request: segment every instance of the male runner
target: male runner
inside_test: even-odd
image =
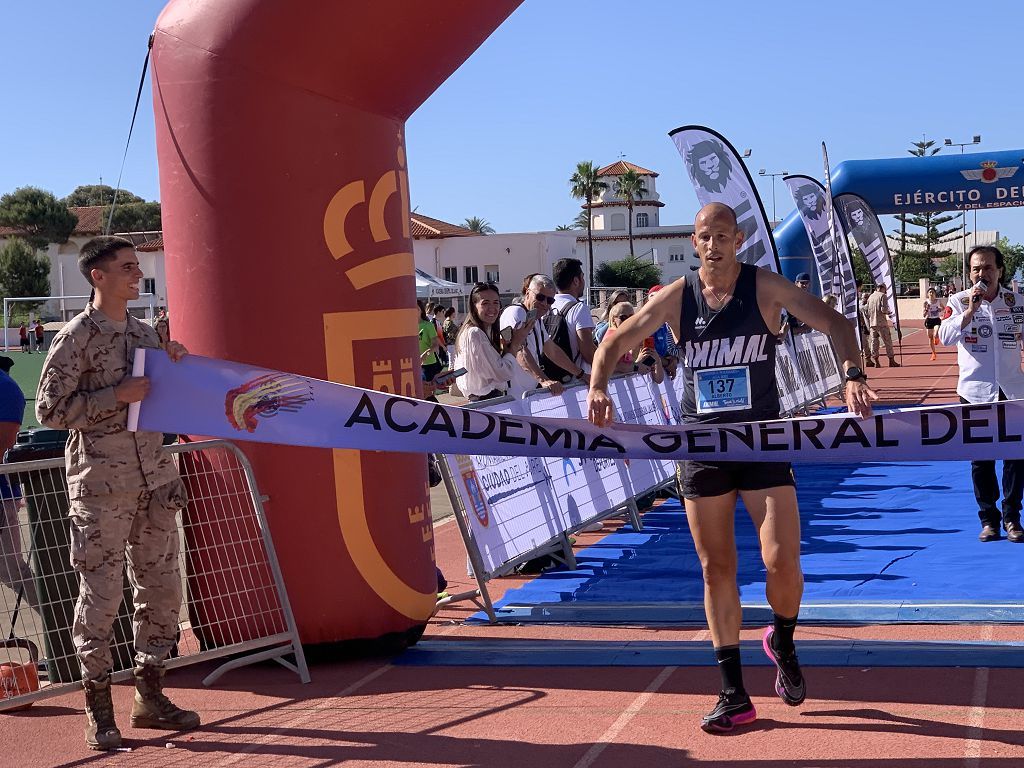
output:
[[[705,423],[741,422],[779,418],[780,409],[775,377],[775,335],[783,309],[831,337],[845,369],[848,410],[862,417],[870,416],[875,393],[867,387],[852,326],[836,311],[779,275],[738,261],[735,256],[744,239],[731,207],[713,202],[698,212],[692,241],[701,262],[698,272],[659,292],[619,329],[615,336],[597,348],[588,400],[588,417],[600,427],[612,420],[614,407],[606,392],[608,377],[623,350],[634,347],[667,321],[684,354],[686,390],[682,408],[686,421]],[[793,475],[789,462],[701,462],[682,461],[676,473],[705,581],[705,608],[722,679],[722,690],[717,705],[703,720],[702,729],[715,734],[755,720],[757,714],[743,684],[739,647],[741,608],[736,580],[737,558],[734,535],[734,515],[737,496],[741,498],[758,531],[767,577],[766,594],[775,620],[763,635],[763,647],[777,667],[776,692],[788,705],[797,706],[806,696],[793,638],[804,583],[799,561],[800,527]],[[747,393],[740,403],[719,394],[731,382],[731,391]],[[736,345],[743,345],[743,355],[735,356]]]

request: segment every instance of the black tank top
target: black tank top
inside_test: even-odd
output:
[[[776,337],[767,327],[757,301],[756,284],[759,267],[741,262],[741,269],[732,298],[720,311],[712,310],[704,299],[700,277],[694,272],[683,293],[680,327],[680,344],[685,352],[684,366],[685,386],[682,408],[685,422],[724,423],[774,419],[779,417],[780,407],[775,375]],[[696,385],[700,379],[700,404]]]

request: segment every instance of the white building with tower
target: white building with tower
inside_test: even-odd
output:
[[[660,213],[665,204],[661,201],[656,182],[658,173],[624,160],[619,160],[598,170],[599,180],[606,184],[606,189],[590,201],[589,207],[591,218],[595,269],[603,262],[621,260],[629,253],[628,220],[630,213],[625,199],[615,193],[617,177],[631,169],[643,178],[647,190],[642,198],[634,200],[632,216],[634,255],[639,259],[647,259],[657,264],[662,269],[662,282],[666,284],[699,267],[699,260],[694,251],[690,238],[693,232],[693,225],[661,225]],[[586,263],[588,257],[586,233],[577,235],[577,257]]]

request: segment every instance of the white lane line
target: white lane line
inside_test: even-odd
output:
[[[678,667],[672,666],[664,668],[646,689],[632,703],[592,746],[574,768],[589,768],[604,750],[642,709],[651,698]]]
[[[293,718],[278,726],[266,729],[262,735],[255,737],[252,743],[245,744],[215,765],[220,766],[229,766],[248,760],[248,755],[265,745],[271,743],[272,737],[298,727],[321,714],[324,710],[335,706],[333,699],[342,698],[353,694],[363,687],[377,679],[394,667],[389,663],[369,673],[340,691],[323,699],[321,703],[308,708],[304,708]],[[235,747],[240,745],[225,743],[222,748],[226,749]]]
[[[989,676],[989,668],[983,667],[977,669],[975,675],[964,750],[964,768],[978,768],[981,763],[981,750]],[[984,642],[991,642],[993,638],[993,627],[990,625],[983,628],[980,639]]]

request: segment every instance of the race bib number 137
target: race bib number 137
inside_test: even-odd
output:
[[[749,408],[751,404],[749,369],[747,366],[735,366],[694,371],[694,388],[698,413],[708,413],[741,410]]]

